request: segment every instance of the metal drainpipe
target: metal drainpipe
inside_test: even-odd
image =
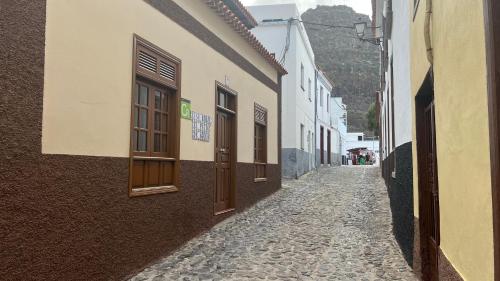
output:
[[[314,135],[314,151],[313,153],[314,157],[313,161],[314,163],[314,167],[317,171],[318,168],[316,156],[317,149],[316,148],[316,140],[318,136],[317,133],[317,118],[318,120],[317,111],[317,86],[318,74],[318,70],[315,69],[314,89]]]
[[[426,12],[424,28],[424,32],[425,42],[427,54],[427,58],[432,67],[433,64],[433,53],[431,37],[431,27],[432,7],[432,0],[426,0]]]

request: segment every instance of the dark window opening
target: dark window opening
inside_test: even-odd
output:
[[[267,119],[267,110],[263,107],[255,103],[254,114],[255,118],[254,131],[254,152],[255,174],[255,180],[265,180],[267,177]]]

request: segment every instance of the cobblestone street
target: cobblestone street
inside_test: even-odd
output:
[[[285,180],[281,190],[245,212],[232,217],[218,225],[210,231],[191,241],[174,253],[158,262],[131,279],[135,281],[151,280],[155,281],[164,280],[417,280],[406,263],[393,236],[389,200],[383,181],[379,176],[379,168],[358,167],[344,168],[324,168],[317,172],[310,173],[299,180]]]

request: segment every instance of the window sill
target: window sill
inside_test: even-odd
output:
[[[267,178],[255,178],[254,181],[255,183],[262,182],[267,182]]]
[[[157,194],[170,193],[179,191],[179,189],[175,186],[172,185],[168,186],[151,187],[143,188],[136,188],[131,190],[130,193],[130,197],[135,197],[151,195]]]
[[[214,214],[215,216],[220,215],[231,212],[235,211],[235,208],[232,208],[225,210],[218,212],[217,212]]]
[[[176,162],[176,158],[160,157],[141,156],[132,156],[133,160],[140,160],[149,161],[147,160],[156,161]]]

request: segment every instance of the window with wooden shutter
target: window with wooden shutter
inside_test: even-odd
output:
[[[266,173],[267,165],[267,110],[263,107],[255,103],[254,112],[255,119],[254,126],[254,153],[255,173],[255,177],[256,181],[261,181],[267,179],[267,171]]]
[[[136,36],[134,40],[134,66],[132,103],[130,165],[129,196],[136,196],[178,191],[179,158],[179,116],[180,60],[174,57],[148,42]]]

